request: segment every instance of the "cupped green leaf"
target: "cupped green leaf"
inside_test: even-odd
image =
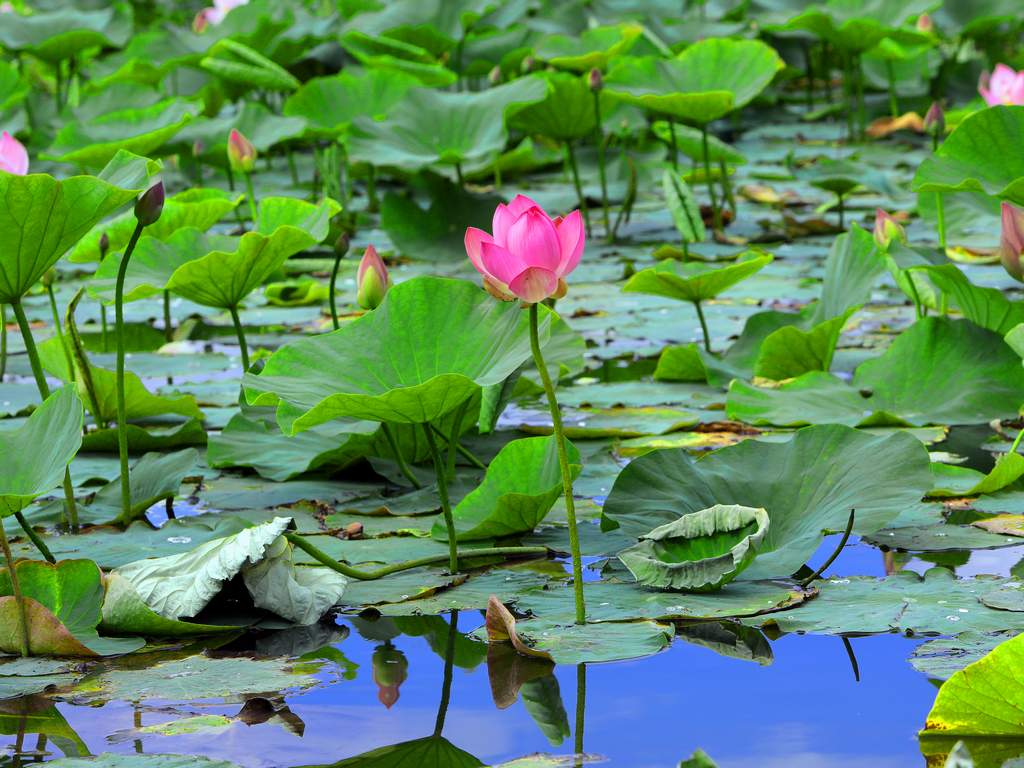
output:
[[[52,63],[70,58],[89,48],[122,47],[132,35],[132,9],[128,3],[116,2],[94,9],[83,9],[72,4],[52,9],[41,8],[30,14],[7,12],[0,27],[0,46],[13,51],[23,51]]]
[[[711,299],[755,273],[773,261],[773,256],[748,250],[734,263],[721,267],[716,267],[703,262],[684,262],[676,260],[666,260],[634,274],[623,286],[622,291],[651,294],[689,302],[698,302]]]
[[[198,459],[198,452],[192,447],[174,453],[164,454],[152,452],[144,454],[129,472],[130,502],[128,511],[122,509],[120,476],[100,489],[90,503],[81,508],[82,520],[93,524],[115,524],[126,525],[144,516],[149,507],[159,502],[176,496],[184,479],[194,472]]]
[[[116,573],[111,573],[105,579],[105,591],[102,608],[102,620],[99,628],[107,633],[115,635],[139,635],[147,637],[189,637],[237,631],[237,627],[226,625],[209,625],[169,619],[154,612],[142,599],[129,581]]]
[[[19,512],[37,497],[59,486],[64,476],[66,467],[78,451],[82,441],[83,410],[81,402],[73,389],[64,387],[51,395],[33,412],[21,427],[0,431],[0,518]]]
[[[706,230],[699,206],[689,186],[681,175],[667,168],[662,174],[662,187],[667,207],[672,216],[673,221],[684,243],[695,243],[703,241],[706,237]]]
[[[547,72],[542,75],[551,87],[543,100],[526,106],[516,112],[510,120],[511,126],[532,134],[538,134],[561,141],[570,141],[593,135],[596,125],[594,97],[585,78],[573,74],[560,72]]]
[[[674,59],[663,59],[652,57],[627,57],[613,67],[605,80],[605,87],[620,99],[660,114],[665,114],[684,121],[705,125],[748,103],[768,85],[784,64],[773,48],[757,40],[737,40],[722,38],[708,38],[687,48]]]
[[[340,43],[344,50],[367,68],[416,78],[423,86],[438,87],[446,87],[457,81],[457,74],[440,63],[425,49],[417,45],[385,36],[373,37],[353,28],[341,36]]]
[[[1024,206],[1024,158],[1019,151],[1021,137],[1024,133],[1024,106],[996,106],[979,111],[965,119],[945,140],[934,155],[921,163],[914,177],[911,189],[920,192],[980,191]]]
[[[864,52],[872,48],[888,36],[899,34],[898,30],[908,19],[935,10],[941,3],[936,0],[864,0],[854,3],[843,0],[829,0],[823,3],[813,5],[795,16],[784,26],[788,29],[809,31],[840,49],[850,53]]]
[[[155,154],[199,112],[195,105],[183,99],[170,99],[147,107],[120,110],[90,121],[88,124],[75,122],[65,124],[57,134],[52,145],[40,156],[46,159],[98,168],[110,161],[119,150],[126,150],[141,155]]]
[[[585,73],[594,68],[604,70],[614,57],[626,55],[643,32],[642,26],[634,23],[623,24],[586,29],[577,35],[567,35],[555,34],[544,37],[536,47],[534,52],[537,58],[547,62],[556,67]]]
[[[738,504],[767,510],[771,525],[761,544],[757,560],[745,571],[745,578],[783,577],[796,572],[811,556],[826,533],[844,530],[851,509],[856,509],[855,532],[871,533],[895,518],[902,508],[917,503],[933,485],[926,448],[912,436],[901,433],[879,437],[834,424],[801,429],[786,443],[768,444],[750,440],[720,449],[696,462],[684,449],[658,450],[636,459],[621,472],[603,509],[602,527],[620,527],[627,535],[639,537],[656,527],[674,521],[682,515],[720,504]]]
[[[408,423],[426,423],[445,415],[485,387],[501,383],[530,357],[528,320],[517,304],[498,302],[471,282],[430,277],[418,277],[391,288],[379,308],[329,334],[296,340],[271,355],[260,375],[247,374],[243,382],[250,405],[278,405],[278,423],[288,423],[291,434],[339,417]],[[545,312],[542,334],[547,341],[549,316]]]
[[[554,437],[536,437],[513,440],[505,444],[489,465],[483,482],[453,509],[457,541],[488,539],[532,531],[545,517],[561,493],[561,477],[558,459],[557,443]],[[575,478],[581,470],[578,450],[569,442],[568,447],[571,474]],[[447,530],[442,520],[435,522],[430,534],[436,539],[447,540]]]
[[[104,590],[101,571],[92,560],[63,560],[55,564],[38,561],[20,561],[15,565],[22,594],[26,602],[31,652],[40,655],[69,656],[101,656],[131,653],[145,644],[138,638],[106,638],[98,636],[96,628],[100,622]],[[19,625],[9,572],[4,568],[0,573],[0,649],[13,654],[19,650]]]
[[[768,513],[762,508],[717,504],[709,508],[686,514],[674,521],[658,527],[640,537],[640,543],[620,552],[618,556],[639,583],[657,588],[704,592],[717,590],[732,580],[752,562],[769,528]]]

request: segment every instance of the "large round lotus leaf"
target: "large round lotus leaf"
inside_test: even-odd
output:
[[[505,444],[489,465],[483,482],[460,502],[453,511],[457,541],[487,539],[532,531],[546,516],[562,491],[556,439],[552,437],[536,437],[513,440]],[[581,468],[578,450],[571,443],[567,445],[572,476],[578,475]],[[447,540],[447,530],[443,521],[437,520],[430,532],[435,539]]]
[[[434,164],[456,165],[488,159],[504,148],[507,140],[506,119],[514,107],[541,101],[547,95],[549,87],[546,79],[540,76],[531,76],[480,92],[446,92],[423,88],[409,91],[401,102],[392,109],[387,119],[378,123],[366,117],[353,120],[355,130],[348,141],[351,158],[378,166],[394,166],[413,171]]]
[[[66,123],[57,134],[52,145],[40,156],[46,159],[98,168],[106,164],[121,149],[141,155],[153,155],[194,117],[199,110],[196,105],[183,99],[170,99],[147,107],[122,109],[85,123],[73,122]]]
[[[928,158],[918,167],[911,188],[917,192],[970,190],[981,192],[1024,205],[1024,154],[1020,153],[1021,138],[1024,134],[1024,106],[998,106],[982,110],[965,119],[942,144],[934,155]]]
[[[440,418],[484,387],[502,382],[531,356],[527,315],[517,303],[498,302],[471,282],[422,276],[394,286],[375,310],[329,334],[299,339],[272,354],[260,375],[246,374],[244,384],[249,404],[278,406],[278,423],[288,423],[291,434],[339,417],[406,423],[424,423]],[[544,313],[542,334],[546,342],[549,319]]]
[[[535,53],[536,57],[556,67],[581,72],[588,72],[594,68],[604,70],[613,58],[625,55],[631,48],[644,30],[639,24],[625,24],[588,29],[577,35],[566,35],[556,34],[546,37],[536,46]]]
[[[86,10],[71,3],[56,10],[36,10],[27,16],[11,11],[6,13],[0,26],[0,45],[12,51],[27,51],[39,58],[52,62],[68,59],[88,48],[122,47],[132,35],[132,9],[128,3],[117,2],[95,10]]]
[[[769,526],[768,513],[762,508],[754,508],[737,505],[716,505],[706,509],[684,515],[675,521],[658,527],[641,537],[640,543],[619,553],[619,557],[640,584],[659,588],[692,591],[714,591],[731,581],[752,562]]]
[[[593,135],[596,124],[594,97],[585,79],[577,75],[560,72],[550,72],[543,75],[552,89],[542,101],[522,108],[509,120],[512,126],[531,134],[539,134],[554,139],[568,141]]]
[[[821,425],[800,430],[788,442],[773,444],[750,440],[720,449],[696,462],[684,449],[657,450],[631,462],[618,477],[602,513],[605,529],[620,526],[625,534],[639,538],[656,527],[676,520],[679,516],[720,504],[736,504],[767,509],[771,525],[761,544],[757,560],[745,571],[745,578],[772,578],[792,575],[812,555],[826,533],[844,530],[851,509],[856,509],[855,532],[864,534],[876,531],[896,517],[900,510],[917,503],[932,486],[929,457],[923,445],[908,433],[874,436],[841,425]]]
[[[64,476],[66,466],[76,454],[82,442],[83,406],[73,388],[64,387],[45,400],[19,428],[0,431],[0,518],[17,513],[35,498],[59,486]]]
[[[673,60],[650,57],[625,58],[611,69],[604,86],[619,98],[655,112],[665,114],[684,121],[705,125],[748,103],[764,89],[785,64],[773,48],[759,41],[710,38],[688,47]]]
[[[622,291],[652,294],[682,301],[697,302],[712,299],[729,288],[757,272],[774,259],[770,254],[746,252],[735,263],[722,267],[716,267],[703,262],[683,262],[676,260],[665,260],[652,267],[639,271],[630,278],[623,287]]]
[[[337,762],[303,768],[390,768],[394,766],[416,766],[416,768],[477,768],[484,765],[478,758],[460,749],[443,737],[436,735],[381,747]]]
[[[809,31],[842,50],[856,53],[869,50],[888,36],[908,36],[911,40],[919,37],[910,31],[899,29],[907,20],[935,10],[943,4],[937,0],[841,0],[832,0],[814,5],[790,19],[785,28]]]

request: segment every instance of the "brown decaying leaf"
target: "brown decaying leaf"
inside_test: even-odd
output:
[[[489,597],[485,620],[486,632],[490,643],[510,642],[518,652],[528,656],[552,660],[550,655],[546,652],[536,650],[519,638],[516,631],[516,619],[503,603],[495,595]]]

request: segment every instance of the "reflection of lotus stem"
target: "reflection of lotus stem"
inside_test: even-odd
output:
[[[944,255],[947,248],[947,241],[943,198],[941,192],[936,192],[936,212],[939,243]]]
[[[844,636],[841,636],[843,643],[849,659],[856,682],[860,682],[860,676],[859,665],[853,649],[852,644],[848,637]]]
[[[1,382],[6,371],[7,357],[7,342],[6,309],[5,305],[0,304],[0,380]]]
[[[443,730],[450,699],[453,676],[455,645],[458,633],[457,632],[458,610],[453,610],[451,616],[447,638],[441,698],[439,702],[438,710],[435,721],[434,737],[440,737]]]
[[[470,464],[478,469],[483,470],[487,470],[487,465],[468,449],[463,446],[459,441],[455,441],[455,450],[466,459]],[[432,429],[438,437],[448,441],[448,436],[444,435],[437,427],[431,425]],[[449,442],[449,448],[452,446]]]
[[[402,474],[417,490],[423,487],[421,483],[412,471],[405,459],[400,449],[396,438],[390,424],[386,422],[381,422],[381,428],[385,438],[394,456],[399,469]]]
[[[576,767],[581,766],[584,749],[584,732],[586,697],[586,666],[583,662],[577,665],[577,685],[574,735],[574,751],[577,757]]]
[[[704,345],[705,349],[708,353],[712,353],[710,341],[710,336],[704,313],[700,301],[694,301],[693,303],[702,329]]]
[[[245,180],[247,191],[247,199],[251,217],[253,230],[256,230],[257,226],[257,210],[255,192],[250,172],[243,174]]]
[[[449,554],[435,555],[394,564],[372,571],[367,571],[355,568],[344,563],[339,562],[298,534],[286,532],[285,537],[295,546],[302,550],[323,565],[347,577],[362,581],[378,579],[405,570],[442,563],[449,559]],[[516,557],[533,558],[547,555],[548,551],[545,547],[496,547],[459,550],[458,557],[463,560],[474,558],[507,558]]]
[[[243,371],[248,371],[249,367],[249,358],[248,349],[243,327],[238,312],[237,306],[231,306],[229,309],[240,350],[242,362]]]
[[[45,378],[29,323],[19,298],[11,305],[17,320],[23,341],[40,397],[45,401],[51,392]],[[77,531],[77,509],[69,469],[65,468],[63,487],[65,495],[65,515],[68,526],[72,532]],[[49,562],[54,562],[54,558],[45,545],[28,525],[21,512],[17,512],[16,517],[28,536]]]
[[[582,566],[578,531],[574,504],[572,476],[570,470],[565,436],[555,390],[543,357],[539,340],[538,321],[538,308],[536,304],[531,304],[529,310],[531,345],[534,363],[542,382],[548,401],[557,448],[567,515],[572,563],[576,624],[586,624],[586,617],[583,590]]]
[[[610,231],[610,221],[607,186],[606,161],[606,153],[600,103],[600,91],[593,91],[595,115],[595,139],[597,143],[599,176],[600,180],[602,199],[603,225],[606,236]]]
[[[173,338],[173,332],[170,307],[170,291],[165,289],[163,292],[163,311],[164,333],[165,341],[170,342]]]
[[[130,258],[145,226],[138,221],[120,262],[115,289],[116,383],[118,439],[122,512],[127,518],[131,514],[131,498],[128,460],[127,413],[124,378],[125,374],[125,340],[123,308],[124,281]]]
[[[20,652],[23,657],[28,657],[30,653],[30,643],[28,618],[25,600],[21,592],[19,579],[5,530],[0,521],[0,541],[11,582],[12,590],[16,605],[18,616],[20,635]]]
[[[581,183],[574,151],[570,141],[565,141],[565,147],[567,159],[571,171],[580,209],[583,215],[587,236],[591,237],[591,226],[589,217],[589,213]]]
[[[329,306],[334,330],[339,329],[340,325],[338,318],[336,303],[336,283],[342,257],[343,256],[336,252],[329,284]]]
[[[65,361],[68,371],[69,381],[75,382],[75,372],[70,351],[64,335],[52,283],[46,286],[46,291],[48,296],[51,312],[55,327],[55,333],[64,355]]]
[[[855,518],[855,510],[851,509],[850,515],[844,532],[836,548],[827,560],[815,571],[808,577],[800,582],[800,587],[806,587],[819,577],[837,558],[843,550],[851,534]]]
[[[446,467],[429,424],[423,424],[422,426],[433,461],[436,479],[443,517],[445,522],[449,548],[449,571],[454,574],[458,572],[458,556],[456,534],[447,485]]]
[[[718,232],[721,228],[721,216],[711,174],[710,154],[708,140],[708,133],[707,124],[701,125],[702,135],[702,147],[704,170],[712,211],[712,225],[713,231]]]

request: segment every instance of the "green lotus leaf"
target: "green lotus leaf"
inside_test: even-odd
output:
[[[83,411],[81,402],[73,389],[65,387],[50,395],[19,428],[0,430],[0,518],[19,512],[36,498],[58,487],[63,480],[67,464],[74,458],[82,442]]]
[[[820,371],[806,373],[776,389],[763,389],[737,380],[731,384],[726,408],[728,416],[754,424],[796,425],[829,422],[863,426],[874,424],[906,425],[951,424],[975,424],[1016,415],[1024,388],[1024,373],[1019,358],[999,335],[967,321],[941,317],[927,317],[903,332],[882,355],[859,365],[850,384]],[[942,359],[942,366],[934,366],[935,359]]]
[[[328,301],[330,292],[327,284],[313,278],[299,278],[267,283],[264,288],[263,294],[268,304],[281,307],[292,307],[318,305]]]
[[[605,88],[623,100],[654,112],[699,125],[705,125],[747,104],[767,86],[784,64],[773,48],[759,41],[710,38],[691,45],[673,59],[649,57],[625,57],[612,67],[605,81]]]
[[[182,483],[187,476],[196,474],[195,470],[199,453],[192,447],[174,453],[164,454],[154,452],[146,453],[134,465],[129,473],[130,507],[128,511],[122,509],[120,476],[100,488],[90,503],[80,508],[81,521],[90,524],[114,524],[126,526],[135,520],[142,518],[150,507],[159,502],[176,497]]]
[[[460,501],[453,511],[457,541],[480,540],[530,532],[542,521],[562,492],[556,440],[552,437],[535,437],[512,440],[506,443],[490,463],[482,483]],[[570,443],[568,447],[571,473],[574,479],[582,469],[578,450]],[[435,539],[447,541],[447,531],[443,521],[437,520],[430,533]]]
[[[471,27],[487,12],[497,5],[493,0],[447,0],[443,2],[422,2],[418,0],[394,0],[381,8],[358,14],[346,26],[343,35],[355,31],[370,36],[396,40],[423,48],[438,57],[452,48],[467,35]]]
[[[248,45],[230,37],[222,37],[209,50],[199,63],[200,68],[243,90],[255,88],[265,91],[295,91],[301,82],[285,68]]]
[[[542,75],[551,88],[544,100],[526,106],[516,112],[509,121],[511,126],[530,134],[538,134],[562,141],[568,141],[593,136],[596,125],[594,95],[590,90],[586,79],[577,75],[563,72],[548,72]]]
[[[766,509],[771,523],[759,547],[757,560],[744,573],[745,578],[784,577],[796,572],[814,552],[826,533],[844,530],[851,508],[857,511],[854,531],[868,534],[888,524],[904,507],[916,504],[933,485],[927,451],[915,437],[900,433],[879,437],[838,425],[822,425],[799,430],[789,442],[772,444],[747,441],[720,449],[697,462],[683,449],[658,450],[637,458],[619,474],[603,510],[602,525],[605,529],[620,527],[626,535],[638,537],[685,514],[721,504],[757,505]]]
[[[416,45],[388,37],[374,37],[354,29],[346,32],[341,36],[340,42],[343,49],[366,68],[416,78],[422,85],[432,87],[446,87],[452,85],[457,79],[457,74],[437,61],[428,51]]]
[[[301,117],[276,115],[259,102],[247,102],[238,113],[229,112],[221,116],[194,120],[177,135],[175,142],[183,144],[190,149],[198,142],[201,148],[202,162],[225,167],[227,163],[227,139],[232,129],[238,129],[260,153],[265,153],[279,143],[302,136],[307,125]]]
[[[823,158],[801,172],[800,177],[815,187],[843,196],[852,191],[863,183],[865,168],[858,164],[847,160],[836,160],[829,158]]]
[[[949,297],[953,305],[959,308],[964,317],[977,325],[1004,336],[1008,335],[1016,326],[1024,321],[1024,302],[1012,301],[999,289],[974,285],[957,265],[946,263],[915,267],[910,270],[912,275],[923,275],[938,288],[940,293]]]
[[[629,23],[620,25],[589,28],[576,35],[553,34],[542,39],[534,51],[536,57],[556,67],[584,73],[594,68],[604,70],[613,58],[627,54],[642,33],[644,28],[637,24]]]
[[[927,675],[930,680],[946,680],[970,664],[981,659],[999,645],[1018,633],[1007,633],[987,634],[973,631],[959,633],[955,638],[941,638],[930,640],[916,647],[908,660],[915,670]]]
[[[706,237],[706,230],[699,206],[689,186],[683,177],[671,170],[667,169],[662,174],[662,187],[668,209],[684,243],[695,243],[703,241]]]
[[[854,223],[849,231],[838,236],[834,241],[826,259],[824,279],[820,299],[815,305],[813,320],[815,324],[842,315],[852,308],[867,304],[870,300],[875,282],[887,269],[886,263],[877,246],[871,233]]]
[[[376,122],[367,118],[354,118],[354,130],[348,142],[351,158],[378,166],[393,166],[408,170],[417,170],[434,164],[454,165],[487,159],[504,148],[507,140],[506,120],[517,107],[542,101],[548,93],[549,85],[540,75],[527,77],[480,92],[449,92],[426,89],[410,90],[384,121]]]
[[[460,749],[441,736],[437,735],[385,746],[334,763],[314,766],[306,766],[302,768],[388,768],[405,765],[414,766],[418,768],[481,768],[485,764],[471,754]]]
[[[788,29],[808,31],[844,51],[855,53],[867,51],[887,37],[904,33],[899,29],[909,19],[934,10],[942,4],[937,0],[866,0],[852,3],[847,0],[828,0],[823,3],[814,5],[795,16],[784,26]],[[906,34],[916,37],[911,31]]]
[[[237,631],[237,627],[226,625],[210,625],[180,621],[163,617],[149,608],[129,581],[116,573],[110,573],[105,580],[105,590],[100,628],[104,632],[115,635],[129,634],[150,637],[187,637]]]
[[[278,419],[292,434],[339,417],[417,424],[430,422],[450,412],[485,387],[500,384],[530,357],[528,320],[517,304],[498,302],[471,282],[422,276],[394,286],[377,309],[329,334],[298,339],[272,354],[260,375],[246,374],[243,383],[249,405],[278,405]],[[549,316],[546,312],[542,321],[543,341],[548,339]]]
[[[346,70],[336,75],[311,79],[305,83],[284,102],[283,111],[285,115],[305,119],[307,135],[329,138],[345,137],[355,117],[366,116],[378,121],[384,120],[391,109],[403,99],[408,91],[422,84],[416,77],[395,72],[370,69],[354,73]]]
[[[51,146],[41,154],[42,158],[89,167],[101,167],[110,161],[119,150],[126,150],[139,155],[151,155],[156,153],[189,122],[198,111],[194,104],[183,99],[169,99],[147,107],[123,109],[92,120],[87,123],[71,122],[64,125],[57,134]]]
[[[181,423],[168,426],[150,426],[144,427],[130,422],[126,428],[129,452],[136,454],[151,451],[163,451],[192,446],[206,445],[207,433],[201,418],[191,418]],[[116,427],[93,429],[83,437],[83,451],[87,452],[118,453],[118,431]]]
[[[167,198],[159,220],[145,229],[145,236],[163,241],[179,229],[187,226],[203,231],[208,230],[241,202],[243,196],[231,194],[215,188],[192,188],[178,193]],[[70,250],[69,261],[77,263],[101,261],[99,242],[103,234],[107,234],[110,252],[122,251],[127,244],[136,225],[134,213],[129,211],[96,225]],[[89,288],[90,295],[95,296],[91,282]]]
[[[676,139],[676,147],[679,152],[696,162],[703,162],[703,139],[701,131],[688,125],[660,120],[652,123],[651,128],[656,137],[671,147],[671,137],[670,126],[674,128]],[[709,134],[707,138],[710,162],[714,165],[723,162],[733,165],[747,164],[747,158],[733,147],[715,136]]]
[[[622,287],[622,291],[652,294],[682,301],[699,302],[714,298],[729,288],[759,271],[774,260],[770,254],[747,251],[734,263],[719,267],[702,262],[684,262],[676,260],[666,260],[634,274]]]
[[[130,653],[145,645],[140,638],[115,638],[99,637],[96,629],[101,619],[101,609],[104,593],[102,572],[92,560],[63,560],[55,564],[24,560],[16,563],[19,584],[27,609],[31,653],[38,655],[95,657]],[[0,573],[0,650],[10,653],[18,653],[20,632],[9,572],[4,568]]]
[[[715,591],[731,581],[753,561],[769,527],[768,513],[761,508],[717,504],[709,508],[686,514],[674,521],[658,527],[640,537],[639,543],[620,552],[618,556],[639,583],[657,588],[700,592]]]
[[[1024,160],[1018,150],[1021,136],[1024,131],[1024,106],[997,106],[981,110],[963,120],[941,145],[934,155],[924,160],[918,168],[912,183],[912,190],[919,192],[979,191],[1024,206]]]
[[[809,371],[829,371],[841,332],[855,308],[850,308],[843,314],[809,327],[799,324],[786,325],[771,332],[764,340],[758,352],[753,371],[754,376],[780,381],[798,376]]]
[[[51,10],[40,9],[28,15],[11,12],[6,14],[0,29],[0,45],[11,51],[23,51],[52,63],[73,57],[89,48],[121,47],[130,39],[133,29],[132,7],[127,3],[115,2],[101,8],[87,10],[71,5]]]
[[[5,202],[0,209],[0,230],[6,233],[0,241],[0,302],[9,304],[20,299],[39,279],[51,267],[97,223],[119,208],[135,198],[141,187],[125,188],[115,185],[119,180],[138,185],[137,163],[130,162],[133,156],[125,153],[114,158],[107,170],[114,181],[92,176],[75,176],[60,182],[46,174],[14,175],[0,172],[0,196]]]

